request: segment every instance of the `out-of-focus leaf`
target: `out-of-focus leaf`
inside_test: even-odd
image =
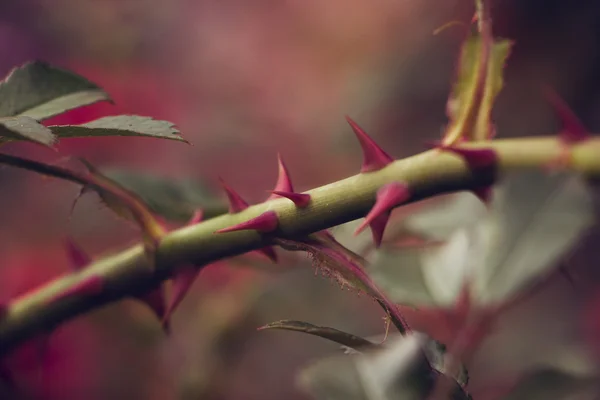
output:
[[[507,40],[495,41],[492,36],[488,6],[483,2],[476,2],[478,11],[479,32],[475,32],[469,35],[462,47],[457,76],[455,84],[447,105],[447,112],[450,122],[446,130],[443,142],[447,145],[454,144],[461,139],[474,140],[485,140],[491,137],[491,128],[490,120],[493,103],[503,84],[502,71],[505,62],[509,54],[512,43]]]
[[[57,139],[50,129],[39,123],[34,119],[27,116],[18,116],[16,117],[12,117],[0,118],[0,143],[12,140],[25,140],[30,141],[48,146],[52,146],[56,141]]]
[[[180,134],[179,130],[170,121],[155,120],[150,117],[131,115],[121,115],[101,118],[81,125],[55,125],[49,126],[50,130],[57,136],[61,138],[76,137],[128,136],[142,136],[159,138],[187,142]]]
[[[329,327],[317,326],[303,321],[285,320],[279,320],[281,321],[272,322],[257,329],[262,330],[266,330],[275,329],[295,331],[317,336],[343,345],[357,351],[361,351],[367,349],[377,347],[378,345],[368,340],[358,336]]]
[[[469,399],[470,397],[456,381],[445,376],[433,368],[427,358],[425,350],[427,339],[422,335],[412,334],[398,339],[385,348],[380,348],[360,354],[337,356],[321,360],[304,370],[299,377],[299,385],[317,399],[380,400],[422,400],[430,393],[438,378],[443,379],[450,379],[452,384],[452,399]]]
[[[303,239],[294,240],[279,238],[275,239],[275,243],[287,250],[296,251],[306,251],[312,256],[315,266],[321,270],[324,275],[334,278],[344,287],[348,286],[368,295],[379,303],[388,314],[392,322],[401,333],[409,332],[408,325],[400,313],[397,306],[378,288],[364,270],[364,266],[366,262],[363,258],[347,249],[335,240],[330,234],[322,232]]]
[[[398,253],[380,252],[369,272],[376,283],[386,289],[393,301],[413,304],[421,302],[425,305],[450,306],[456,301],[468,276],[471,297],[479,305],[499,304],[509,300],[530,284],[543,277],[557,265],[559,260],[595,220],[591,193],[580,177],[567,173],[550,175],[535,171],[516,173],[508,177],[496,191],[490,212],[479,223],[457,230],[445,245],[414,254]]]
[[[67,180],[81,185],[85,188],[94,190],[111,209],[120,216],[131,219],[139,225],[144,235],[144,239],[148,248],[153,249],[164,234],[165,230],[139,197],[103,175],[94,167],[85,160],[79,160],[88,168],[88,173],[84,174],[67,169],[5,154],[0,154],[0,163]]]
[[[39,121],[58,115],[72,109],[106,100],[110,101],[108,94],[95,84],[84,78],[70,71],[52,66],[44,62],[37,61],[27,63],[12,70],[8,76],[0,83],[0,117],[19,116],[27,116]]]
[[[103,174],[118,183],[125,188],[137,194],[147,205],[152,211],[168,220],[179,222],[187,221],[197,209],[202,209],[204,218],[210,218],[227,213],[227,204],[209,187],[196,180],[167,177],[143,172],[118,169],[102,169]]]
[[[544,369],[536,372],[522,379],[510,393],[502,398],[502,400],[596,400],[600,394],[600,385],[596,377],[581,377],[573,376],[563,372],[548,369]]]

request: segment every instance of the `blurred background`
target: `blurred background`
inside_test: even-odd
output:
[[[277,151],[282,154],[300,191],[357,173],[361,155],[343,115],[349,114],[393,156],[402,158],[422,150],[425,141],[438,139],[446,122],[445,107],[464,30],[456,25],[435,36],[432,31],[451,20],[470,21],[473,11],[471,0],[218,0],[0,0],[0,76],[26,61],[39,59],[70,69],[99,84],[111,94],[117,105],[96,104],[54,118],[50,123],[82,123],[105,115],[138,114],[175,122],[192,145],[141,138],[64,139],[58,146],[59,153],[26,143],[8,144],[3,151],[58,163],[67,155],[83,156],[101,167],[191,181],[205,190],[211,201],[223,199],[214,186],[219,175],[251,202],[262,201],[276,180]],[[172,337],[165,337],[154,317],[143,305],[127,300],[64,324],[51,337],[48,350],[40,363],[34,345],[25,346],[7,360],[23,393],[6,398],[63,399],[308,399],[295,385],[295,372],[312,360],[335,352],[338,346],[313,337],[283,332],[256,332],[258,326],[287,317],[330,326],[367,336],[384,332],[383,314],[371,300],[343,291],[326,279],[316,278],[309,262],[286,257],[280,265],[271,265],[258,256],[208,266],[174,316]],[[523,0],[495,0],[492,13],[495,35],[516,40],[506,71],[506,84],[493,111],[499,137],[550,134],[558,127],[540,93],[541,84],[550,84],[560,93],[592,131],[600,127],[600,5],[597,1]],[[2,167],[0,171],[0,301],[18,295],[70,270],[62,242],[69,234],[94,258],[138,241],[136,230],[111,215],[92,194],[81,200],[68,223],[69,209],[78,189],[69,184]],[[180,201],[188,211],[203,203],[203,197]],[[600,331],[592,322],[580,330],[592,338]],[[578,309],[594,314],[593,301]]]

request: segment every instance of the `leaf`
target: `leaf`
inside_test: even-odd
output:
[[[400,333],[407,333],[410,329],[395,304],[391,302],[383,292],[377,287],[364,270],[365,259],[347,249],[335,240],[330,234],[322,232],[303,239],[290,240],[292,239],[275,238],[274,242],[287,250],[296,251],[306,251],[312,256],[315,266],[321,270],[324,275],[329,276],[337,280],[342,287],[348,286],[366,294],[378,302],[388,315]]]
[[[357,351],[361,351],[365,349],[377,347],[378,345],[368,340],[358,336],[332,328],[328,327],[317,326],[303,321],[285,320],[279,320],[281,321],[272,322],[257,329],[260,330],[264,330],[277,329],[295,331],[317,336],[343,345]]]
[[[39,123],[36,120],[26,116],[18,116],[14,117],[0,118],[0,143],[12,140],[25,140],[30,141],[48,146],[54,145],[57,139],[50,129]]]
[[[60,138],[79,137],[125,136],[143,136],[174,140],[189,143],[181,136],[179,131],[174,124],[168,121],[159,120],[155,120],[149,117],[130,115],[120,115],[101,118],[81,125],[53,125],[48,128]]]
[[[0,117],[19,116],[27,116],[39,121],[61,114],[69,110],[102,101],[111,101],[110,96],[98,86],[86,79],[70,71],[52,66],[44,62],[37,61],[27,63],[12,70],[9,74],[0,84]]]
[[[489,139],[492,135],[492,128],[490,122],[492,108],[495,98],[502,88],[503,84],[502,70],[511,48],[513,42],[506,40],[495,41],[492,36],[489,10],[478,0],[477,5],[478,10],[479,32],[474,32],[469,35],[462,46],[456,81],[447,105],[447,112],[450,122],[446,130],[443,141],[443,145],[452,145],[463,139],[478,141]]]
[[[59,167],[46,164],[23,158],[0,153],[0,163],[63,179],[82,185],[86,188],[96,191],[105,203],[116,213],[137,223],[143,232],[146,244],[149,249],[154,249],[166,231],[137,195],[123,188],[119,184],[104,176],[88,162],[82,159],[79,160],[87,167],[88,172],[84,174]]]
[[[405,337],[399,338],[387,347],[359,354],[330,357],[319,361],[303,371],[299,378],[299,385],[318,399],[379,400],[421,400],[426,398],[433,388],[437,378],[452,380],[453,393],[451,399],[469,399],[470,397],[456,381],[443,375],[432,367],[426,356],[427,339],[422,335],[411,334]]]
[[[508,176],[497,189],[489,212],[478,223],[458,229],[444,245],[413,253],[379,253],[370,270],[371,279],[386,290],[393,301],[450,307],[456,300],[467,282],[470,294],[478,306],[488,306],[501,304],[511,299],[557,267],[558,262],[577,240],[594,222],[592,195],[581,177],[568,173],[549,175],[539,171],[527,171]]]
[[[188,221],[197,209],[202,208],[204,218],[210,218],[227,213],[227,205],[213,189],[194,179],[186,179],[174,177],[161,176],[140,171],[117,169],[102,169],[102,173],[125,188],[137,194],[152,211],[168,220],[180,222]]]

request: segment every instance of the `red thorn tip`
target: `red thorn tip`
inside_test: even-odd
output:
[[[394,182],[385,185],[380,188],[377,193],[377,198],[375,204],[365,218],[362,224],[356,229],[355,234],[356,235],[363,231],[367,225],[371,226],[375,242],[377,246],[381,243],[381,239],[391,211],[394,207],[408,200],[411,195],[409,188],[406,184],[398,182]]]
[[[72,296],[77,296],[94,295],[99,294],[102,290],[104,286],[104,279],[97,275],[92,275],[84,280],[62,292],[58,293],[52,297],[51,301],[57,301]]]
[[[311,199],[310,195],[306,194],[291,192],[274,190],[272,193],[278,196],[284,197],[292,201],[297,207],[302,208],[306,207],[310,203]]]
[[[65,239],[65,245],[68,257],[70,261],[73,270],[78,271],[82,269],[90,263],[92,259],[70,238]]]
[[[214,233],[224,233],[247,230],[255,230],[262,233],[266,233],[274,231],[278,225],[278,219],[277,214],[273,211],[267,211],[257,217],[233,226],[221,229]]]
[[[162,327],[167,335],[170,331],[170,323],[168,320],[164,321],[165,309],[165,303],[163,290],[162,286],[142,296],[138,297],[138,299],[148,306],[155,315],[162,323]]]
[[[236,192],[232,188],[225,184],[225,183],[220,177],[219,179],[222,186],[225,191],[229,201],[229,213],[234,214],[239,212],[247,208],[248,208],[249,204]]]
[[[473,190],[473,194],[475,194],[480,200],[486,204],[490,203],[492,199],[492,188],[491,186],[488,186]]]
[[[497,156],[495,150],[491,149],[473,149],[461,148],[453,146],[438,146],[438,148],[444,151],[450,151],[462,157],[471,169],[481,168],[485,168],[495,166],[497,163]]]
[[[264,248],[257,250],[259,252],[268,258],[274,263],[276,264],[278,261],[278,256],[273,247],[264,247]]]
[[[290,178],[288,170],[280,154],[278,154],[278,177],[273,194],[266,200],[270,200],[279,197],[274,192],[278,191],[285,192],[294,192],[293,186]]]
[[[186,224],[187,226],[191,226],[201,222],[204,214],[202,209],[197,209],[199,210],[195,210],[192,216],[188,222]]]
[[[387,154],[384,150],[380,148],[372,138],[355,122],[348,116],[346,116],[346,120],[350,125],[360,143],[363,153],[363,162],[360,173],[376,171],[382,169],[393,161],[393,158]]]
[[[173,293],[164,313],[161,323],[166,332],[168,330],[168,323],[173,313],[189,291],[196,278],[199,273],[199,270],[190,265],[181,268],[173,277]]]
[[[561,141],[570,144],[580,142],[589,138],[589,133],[587,129],[573,111],[567,104],[554,90],[547,86],[544,88],[545,96],[551,105],[556,115],[560,121],[562,128],[559,136]]]

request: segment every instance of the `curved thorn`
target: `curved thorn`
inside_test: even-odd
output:
[[[165,310],[165,305],[164,294],[162,286],[161,286],[142,296],[136,298],[146,304],[159,320],[165,333],[168,334],[170,333],[170,321],[164,320]]]
[[[307,207],[311,200],[311,196],[308,194],[291,192],[275,190],[271,192],[278,196],[284,197],[292,201],[297,207],[302,208]]]
[[[569,106],[553,89],[548,86],[544,86],[544,92],[545,96],[551,105],[557,117],[560,121],[562,129],[559,135],[561,141],[568,144],[576,143],[585,140],[590,136],[587,129]]]
[[[202,209],[199,209],[195,210],[189,221],[186,224],[186,226],[189,226],[194,225],[201,222],[203,218],[204,214],[203,210]]]
[[[230,227],[224,228],[217,231],[214,233],[224,233],[247,230],[255,230],[262,233],[266,233],[274,231],[278,225],[278,219],[277,214],[273,211],[267,211],[257,217]]]
[[[269,258],[272,262],[276,264],[278,261],[278,256],[273,247],[269,246],[270,247],[265,247],[261,249],[257,250],[257,252],[258,252]]]
[[[278,177],[273,193],[267,200],[279,197],[274,192],[278,191],[287,192],[294,192],[293,186],[289,174],[289,172],[280,154],[278,152]]]
[[[495,167],[497,164],[498,158],[495,150],[482,148],[475,149],[461,148],[449,145],[436,145],[437,148],[443,151],[449,151],[461,156],[471,169]]]
[[[361,173],[376,171],[383,168],[393,161],[393,158],[387,154],[384,150],[380,148],[372,138],[354,121],[348,116],[344,117],[350,125],[360,143],[363,153],[363,163],[361,167]]]
[[[225,191],[229,201],[229,213],[234,214],[246,209],[249,205],[241,196],[225,183],[223,179],[219,178],[221,185]]]
[[[168,332],[168,324],[173,313],[189,291],[200,271],[192,265],[188,266],[185,266],[175,273],[172,280],[173,282],[173,292],[164,312],[161,322],[164,330]]]
[[[377,193],[377,198],[375,204],[365,218],[362,224],[356,229],[355,234],[356,235],[363,231],[367,225],[371,226],[375,242],[378,247],[381,242],[381,239],[391,211],[394,207],[407,201],[411,195],[409,188],[406,184],[398,182],[394,182],[385,185],[380,188]]]
[[[65,246],[68,258],[72,269],[78,271],[82,269],[86,266],[91,263],[91,257],[84,252],[70,237],[65,239]]]

